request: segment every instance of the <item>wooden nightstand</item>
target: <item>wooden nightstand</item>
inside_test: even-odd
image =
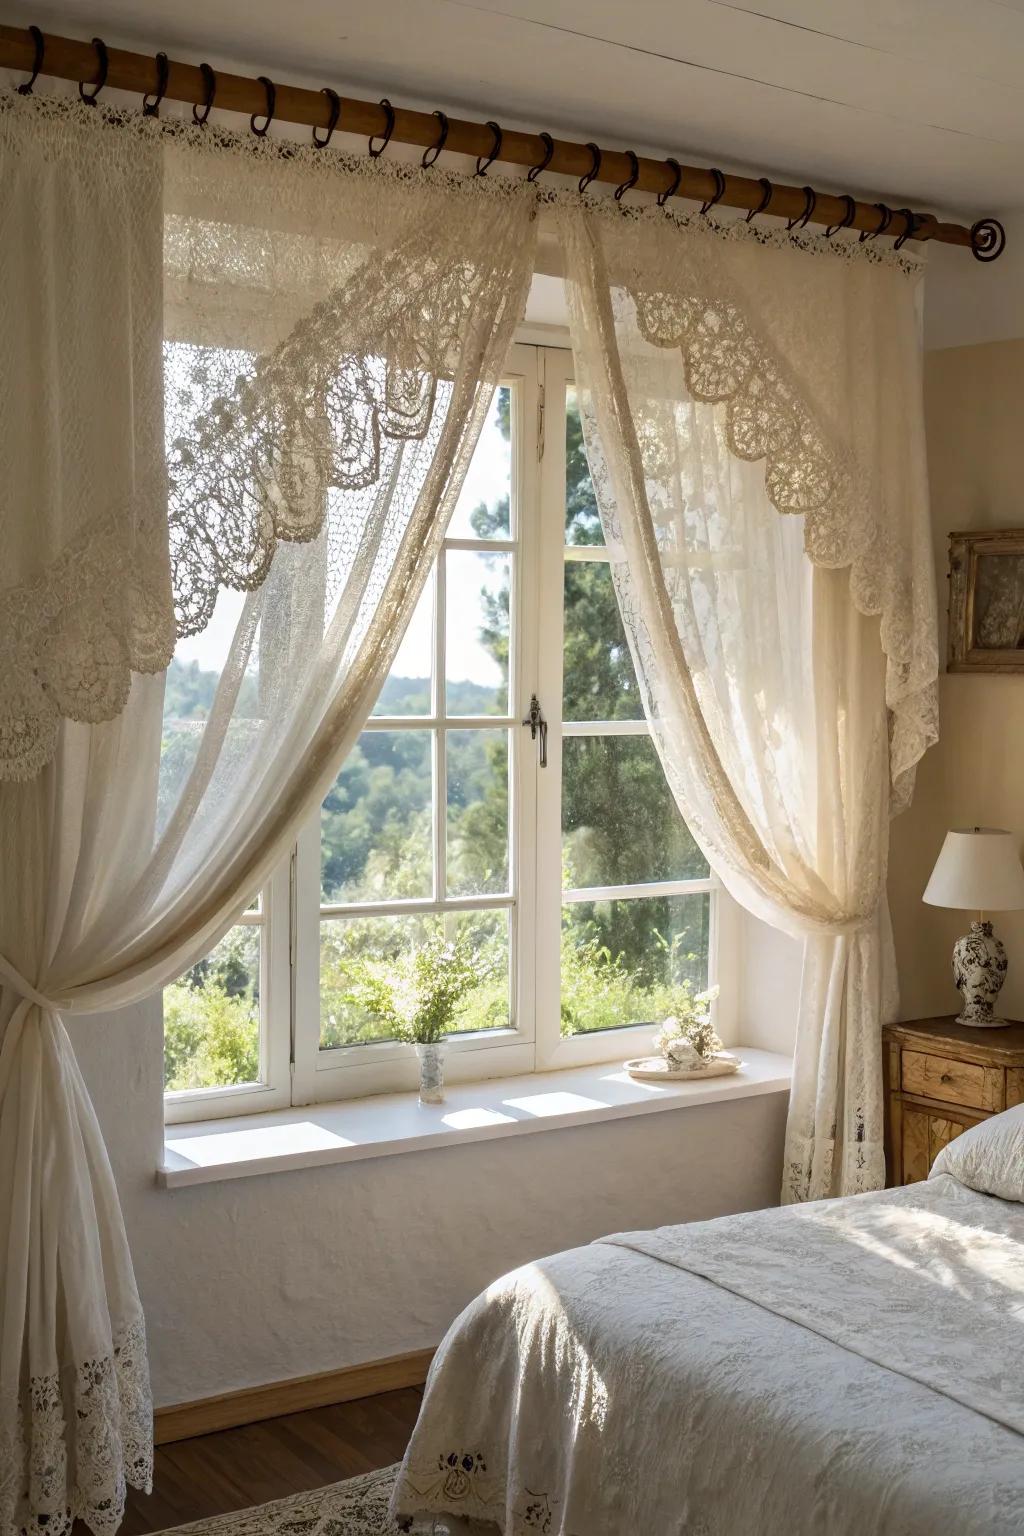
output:
[[[1024,1100],[1024,1023],[1015,1023],[998,1029],[977,1029],[956,1024],[952,1016],[886,1025],[883,1029],[883,1062],[886,1102],[886,1141],[888,1185],[902,1185],[925,1179],[940,1149],[972,1125]]]

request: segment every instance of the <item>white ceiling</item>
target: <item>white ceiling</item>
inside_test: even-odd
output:
[[[48,0],[4,5],[4,20],[85,37],[99,32],[108,42],[244,69],[297,83],[328,84],[419,105],[651,152],[755,171],[971,216],[1024,206],[1024,0],[289,0],[181,0],[161,8],[141,0]]]

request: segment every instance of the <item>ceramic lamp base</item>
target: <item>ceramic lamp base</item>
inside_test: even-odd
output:
[[[999,939],[994,936],[991,921],[977,921],[972,923],[970,932],[958,940],[953,950],[953,970],[954,982],[964,998],[964,1007],[955,1022],[975,1028],[996,1028],[1004,1026],[1009,1022],[995,1015],[994,1006],[1004,981],[1008,966],[1005,948]]]

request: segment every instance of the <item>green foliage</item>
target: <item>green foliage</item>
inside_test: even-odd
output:
[[[451,941],[438,934],[428,939],[410,954],[403,955],[397,964],[361,957],[352,966],[354,981],[347,1000],[377,1020],[389,1038],[416,1044],[434,1044],[451,1032],[467,998],[480,979],[468,941],[462,933]]]
[[[258,1082],[260,1065],[259,1020],[259,930],[247,925],[233,928],[210,955],[164,992],[164,1038],[165,1088],[170,1091]]]

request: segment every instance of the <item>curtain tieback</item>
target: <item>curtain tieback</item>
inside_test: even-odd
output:
[[[14,989],[24,1001],[31,1003],[50,1013],[57,1013],[67,1004],[61,1004],[45,996],[26,980],[12,964],[0,954],[0,978]]]

